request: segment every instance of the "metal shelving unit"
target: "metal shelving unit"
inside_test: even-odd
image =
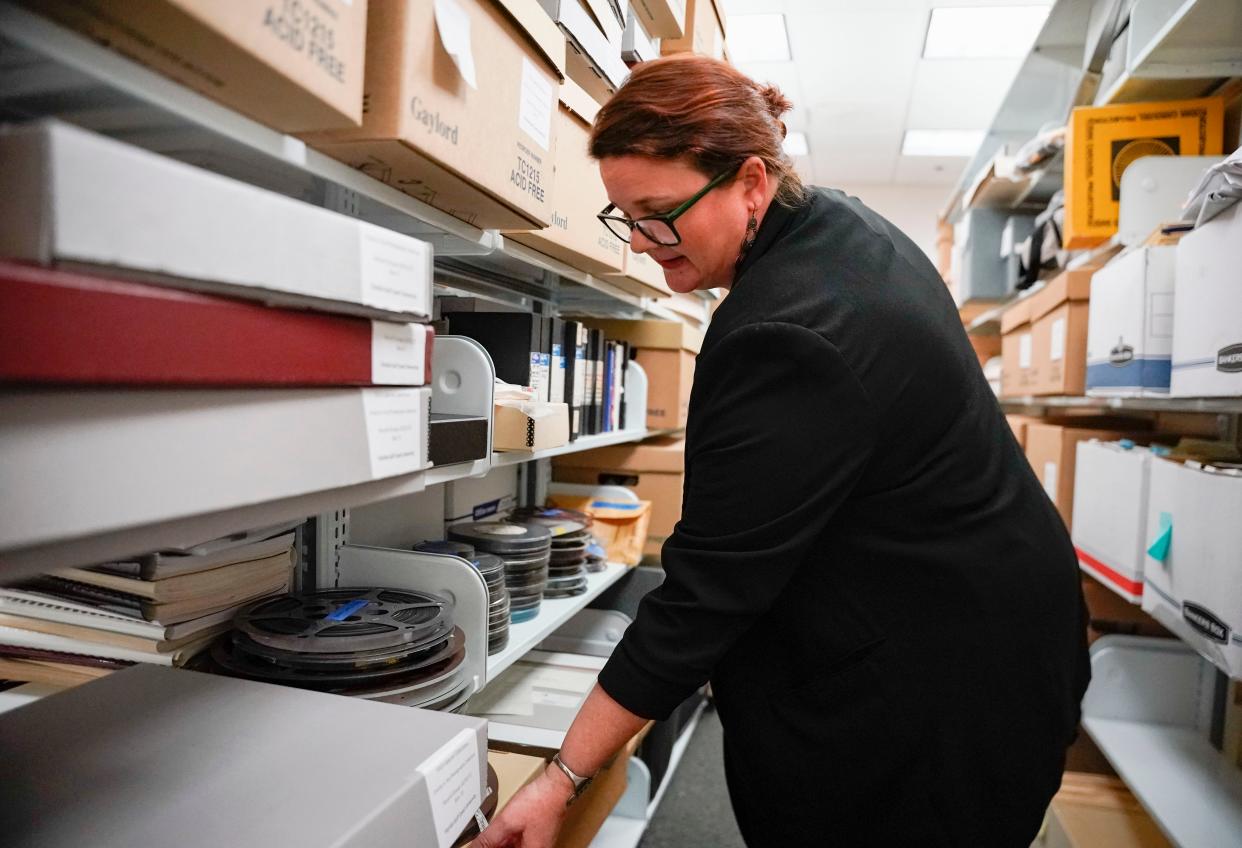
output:
[[[1239,848],[1242,844],[1242,772],[1211,745],[1207,738],[1216,669],[1179,640],[1107,635],[1091,647],[1093,679],[1083,705],[1083,726],[1172,843],[1180,848]]]
[[[1124,66],[1117,78],[1100,91],[1095,100],[1097,105],[1192,98],[1209,95],[1230,77],[1242,76],[1242,15],[1235,0],[1170,0],[1154,2],[1135,4],[1131,12],[1129,30],[1123,37],[1127,40]]]
[[[642,318],[658,301],[642,298],[506,238],[496,231],[476,228],[312,149],[297,138],[269,128],[16,5],[0,1],[0,121],[55,117],[148,150],[432,243],[437,260],[453,258],[436,272],[457,288],[509,298],[528,296],[550,303],[589,301],[597,313]]]
[[[1025,410],[1083,410],[1194,413],[1226,415],[1242,415],[1242,398],[1189,398],[1052,396],[1025,396],[1000,399],[1001,405],[1009,409],[1019,408]]]

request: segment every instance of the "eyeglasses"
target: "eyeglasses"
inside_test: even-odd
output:
[[[692,197],[668,213],[646,216],[636,219],[610,214],[616,208],[614,204],[610,204],[596,216],[615,236],[628,243],[631,239],[632,232],[635,228],[647,239],[660,246],[675,246],[681,243],[681,238],[674,225],[675,220],[684,214],[696,203],[712,190],[736,174],[740,169],[740,165],[731,168],[712,179],[705,187]]]

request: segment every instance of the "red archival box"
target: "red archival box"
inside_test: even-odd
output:
[[[375,337],[385,326],[393,331],[401,327],[359,318],[263,306],[250,302],[0,260],[0,383],[26,383],[262,387],[375,385]],[[425,385],[431,381],[432,328],[417,324],[412,334],[416,344],[384,349],[384,385]]]

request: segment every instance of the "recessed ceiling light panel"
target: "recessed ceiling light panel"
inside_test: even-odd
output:
[[[1049,5],[948,7],[932,8],[922,56],[929,59],[988,59],[1023,58],[1028,54],[1049,13]]]
[[[912,129],[906,131],[902,148],[902,156],[969,157],[975,154],[986,133],[981,130],[936,130]]]
[[[791,52],[784,14],[744,14],[727,16],[729,54],[734,63],[791,61]]]

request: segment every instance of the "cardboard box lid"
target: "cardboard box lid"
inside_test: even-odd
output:
[[[1034,322],[1066,302],[1073,301],[1088,301],[1090,297],[1090,284],[1097,267],[1067,270],[1051,280],[1043,289],[1031,296],[1029,300],[1030,320]]]
[[[1027,298],[1018,301],[1003,312],[1001,316],[1000,325],[1002,335],[1007,334],[1031,322],[1031,300]]]
[[[593,123],[601,105],[576,82],[569,78],[565,78],[561,85],[559,93],[560,102],[572,113],[586,124],[589,128]]]
[[[559,28],[543,8],[538,0],[499,0],[500,5],[521,28],[540,53],[553,65],[561,79],[566,79],[566,40]]]
[[[696,354],[701,351],[703,336],[701,331],[682,322],[655,320],[586,319],[588,326],[603,330],[609,338],[626,341],[638,348],[685,350]]]
[[[553,466],[609,470],[616,469],[683,474],[685,461],[685,437],[670,436],[650,440],[640,444],[612,446],[553,458]]]

